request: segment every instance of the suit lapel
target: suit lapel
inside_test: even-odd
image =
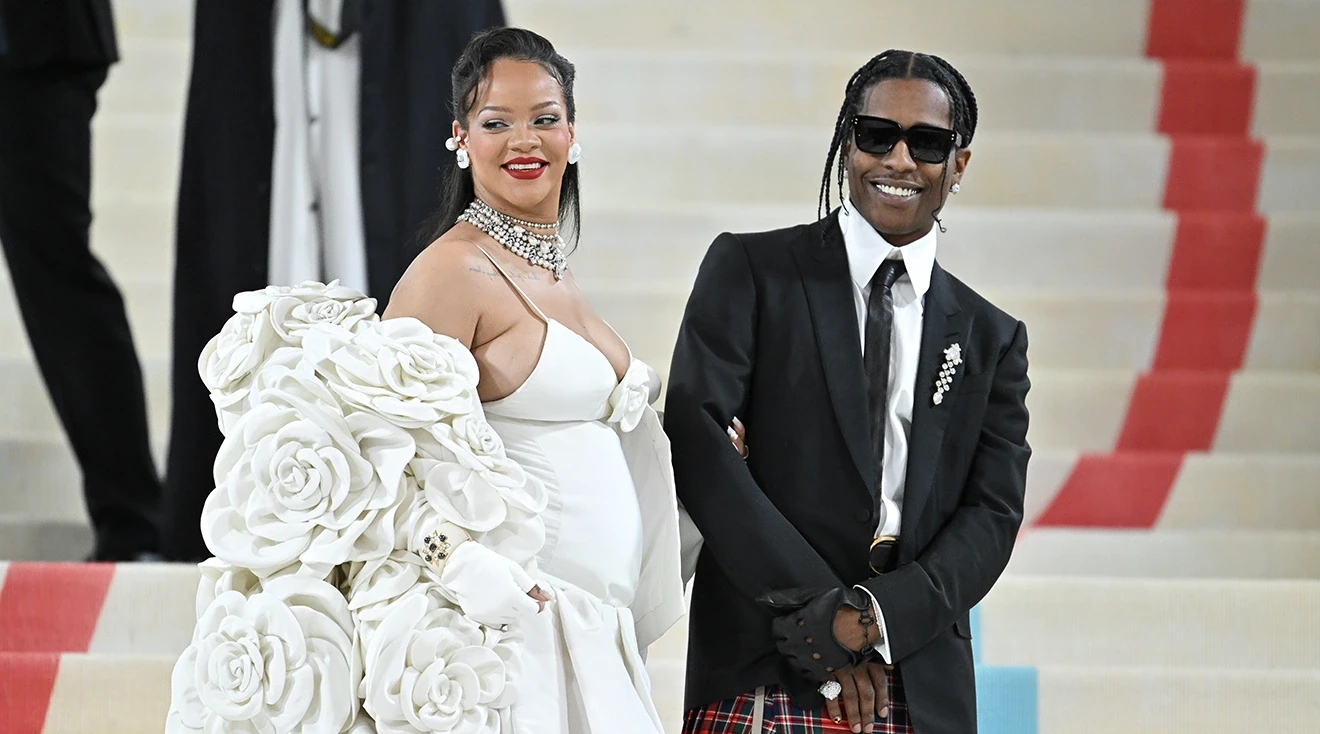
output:
[[[962,312],[948,276],[936,262],[933,269],[923,317],[923,328],[916,380],[903,505],[904,523],[915,522],[929,497],[934,474],[937,469],[946,428],[957,395],[964,366],[958,367],[950,390],[938,406],[933,401],[937,376],[945,361],[945,350],[956,342],[966,351],[965,336],[970,328],[970,315]]]
[[[810,228],[808,237],[793,250],[801,273],[832,405],[845,442],[870,493],[874,495],[875,472],[870,451],[870,423],[866,400],[860,329],[857,318],[848,260],[837,217],[832,215],[820,224],[826,227],[822,237],[818,240],[819,226]]]

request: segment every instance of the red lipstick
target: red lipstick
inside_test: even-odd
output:
[[[519,157],[505,162],[502,167],[509,175],[518,180],[532,180],[540,177],[549,166],[548,161],[534,157]]]

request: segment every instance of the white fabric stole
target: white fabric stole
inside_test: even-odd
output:
[[[327,49],[308,37],[302,0],[278,0],[274,36],[274,106],[276,124],[272,173],[268,283],[284,284],[337,279],[344,285],[368,293],[368,285],[359,170],[360,75],[361,71],[360,40],[356,35],[335,49]],[[318,12],[337,19],[342,0],[318,1]]]

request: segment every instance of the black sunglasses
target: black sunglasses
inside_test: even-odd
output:
[[[912,158],[917,161],[934,164],[943,163],[959,140],[959,136],[953,130],[921,125],[906,129],[892,120],[858,114],[854,119],[854,141],[859,149],[868,153],[882,156],[888,154],[900,140],[905,141]]]

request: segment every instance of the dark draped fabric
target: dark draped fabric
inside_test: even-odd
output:
[[[198,375],[197,360],[207,341],[218,332],[230,315],[233,294],[266,286],[273,145],[273,0],[195,0],[193,65],[188,95],[177,216],[173,338],[174,344],[171,436],[167,468],[164,549],[171,559],[192,560],[208,556],[200,535],[199,520],[204,499],[213,488],[212,465],[221,440],[213,407]],[[443,147],[450,133],[450,70],[470,36],[481,30],[505,24],[498,0],[374,0],[365,3],[361,29],[361,178],[369,288],[383,310],[390,291],[422,244],[418,231],[438,208],[441,179],[452,167],[453,154]]]

